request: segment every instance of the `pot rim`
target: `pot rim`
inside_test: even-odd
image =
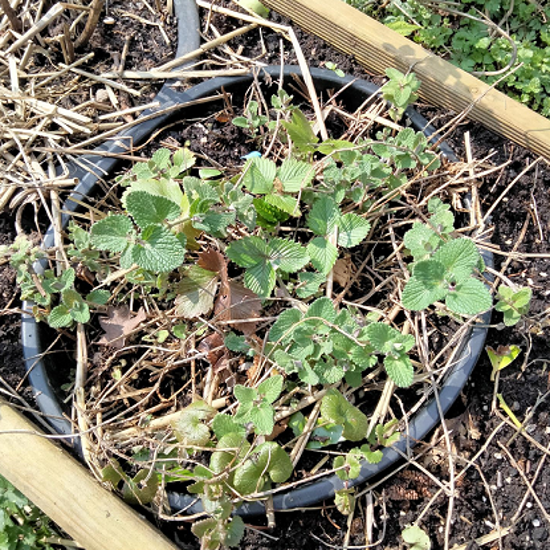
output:
[[[408,423],[407,431],[397,443],[383,450],[382,460],[376,464],[363,463],[360,474],[355,480],[344,482],[335,474],[287,492],[273,495],[273,507],[275,511],[306,507],[332,497],[337,490],[357,486],[378,475],[407,456],[413,446],[432,430],[458,397],[469,377],[482,351],[491,317],[490,311],[478,316],[479,322],[472,327],[463,339],[454,364],[437,397],[433,397]],[[25,313],[22,317],[22,341],[26,367],[38,405],[54,429],[71,440],[76,449],[80,451],[79,435],[73,433],[71,423],[63,417],[63,413],[48,376],[44,362],[39,357],[41,350],[38,334],[38,324],[31,315]],[[201,83],[183,92],[174,90],[166,84],[156,98],[160,103],[160,109],[179,104],[183,109],[188,102],[208,96],[222,87],[226,90],[252,82],[252,74],[234,77],[219,77]],[[81,180],[65,203],[64,210],[74,211],[79,205],[70,198],[82,198],[90,193],[99,180],[98,174],[108,175],[116,169],[121,161],[112,158],[99,156],[92,153],[86,159],[94,168],[93,172],[84,170],[79,166],[74,167],[74,175]],[[348,76],[340,77],[330,70],[311,68],[310,72],[315,84],[324,88],[348,86],[348,90],[364,98],[377,93],[380,89],[371,83]],[[170,117],[174,116],[173,111],[137,125],[131,131],[131,143],[138,144]],[[201,502],[191,495],[168,492],[169,501],[173,510],[194,513],[202,511]],[[408,108],[405,114],[415,129],[422,131],[435,143],[438,137],[434,128],[414,109]],[[281,74],[287,79],[293,75],[301,75],[301,70],[294,66],[285,66],[282,72],[280,66],[262,67],[257,76],[276,80]],[[262,501],[242,503],[235,513],[245,517],[265,513],[265,507]],[[128,152],[117,138],[98,147],[96,152]],[[439,150],[451,161],[457,160],[447,143],[440,143]],[[480,250],[486,265],[493,266],[493,254],[487,250]],[[45,234],[44,249],[53,246],[53,228]],[[23,310],[32,310],[32,303],[24,302]],[[66,214],[62,220],[63,228],[68,223],[70,215]],[[120,138],[128,139],[128,132]]]

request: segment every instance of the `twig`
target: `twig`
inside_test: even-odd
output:
[[[75,50],[83,46],[88,42],[97,26],[98,21],[102,10],[106,0],[93,0],[90,8],[91,8],[86,22],[85,27],[81,34],[76,40],[74,44]]]
[[[0,6],[8,19],[11,29],[19,34],[22,30],[21,23],[14,10],[11,6],[9,0],[0,0]]]

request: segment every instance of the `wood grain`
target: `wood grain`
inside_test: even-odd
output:
[[[550,160],[550,121],[523,105],[435,55],[368,16],[339,0],[261,0],[265,5],[279,13],[290,18],[303,29],[320,37],[342,52],[349,55],[371,72],[383,75],[386,68],[393,67],[405,72],[413,70],[422,83],[420,96],[432,104],[458,113],[469,108],[468,118],[480,122],[493,131]],[[304,52],[307,59],[309,52]]]
[[[44,434],[0,398],[0,475],[5,477],[60,526],[76,541],[87,550],[177,550],[174,545],[116,496],[101,486],[84,467],[51,440],[40,436]]]

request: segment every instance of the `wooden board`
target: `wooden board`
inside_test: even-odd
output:
[[[0,398],[0,475],[5,477],[50,517],[86,550],[178,550],[174,545],[116,496],[101,486],[87,470],[51,440],[39,436],[43,433]]]
[[[279,13],[288,17],[305,30],[320,37],[342,52],[348,54],[366,68],[377,74],[384,74],[386,68],[393,67],[405,72],[413,70],[422,82],[420,96],[432,104],[458,113],[470,107],[468,118],[480,122],[493,131],[550,160],[550,121],[523,105],[435,55],[340,0],[262,0],[263,4]],[[309,52],[305,51],[306,59]]]

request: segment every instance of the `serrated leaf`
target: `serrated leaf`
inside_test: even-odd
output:
[[[335,505],[340,513],[347,516],[351,514],[355,504],[355,498],[352,490],[346,489],[342,489],[335,492]]]
[[[260,261],[269,257],[270,250],[266,242],[258,236],[249,236],[233,242],[227,247],[226,252],[227,256],[240,267],[249,268],[255,265]]]
[[[332,361],[316,360],[313,370],[319,379],[319,383],[324,384],[334,384],[339,381],[343,379],[345,372],[343,368],[338,364]]]
[[[275,207],[289,215],[296,217],[302,216],[300,210],[298,206],[298,202],[297,198],[285,195],[266,195],[264,198],[265,202],[270,205]],[[285,221],[285,219],[277,221]]]
[[[292,158],[290,159],[285,159],[277,172],[277,176],[282,186],[283,191],[289,193],[298,193],[302,189],[310,185],[315,174],[313,166],[309,163],[297,160]]]
[[[176,309],[175,314],[183,318],[190,319],[207,314],[213,309],[214,303],[214,299],[218,281],[218,273],[207,270],[195,265],[190,267],[186,270],[185,275],[176,286],[176,296],[175,301]]]
[[[324,319],[330,323],[334,323],[336,317],[336,313],[334,305],[332,301],[327,297],[322,297],[314,301],[309,307],[305,316],[306,318],[311,317],[316,317]]]
[[[368,419],[361,411],[349,403],[339,391],[333,388],[329,390],[322,400],[320,410],[322,418],[327,420],[332,423],[344,426],[343,437],[351,441],[358,441],[362,439],[366,436],[366,431],[368,428]]]
[[[284,345],[289,340],[294,328],[302,319],[302,314],[300,310],[296,308],[291,308],[283,311],[279,316],[271,328],[269,334],[269,340],[272,342],[279,342]]]
[[[299,298],[304,299],[309,297],[315,294],[319,291],[319,287],[326,281],[326,276],[321,273],[316,273],[307,272],[301,273],[298,276],[300,284],[296,289],[296,293]],[[311,258],[311,252],[309,249],[308,251]]]
[[[242,444],[242,438],[246,435],[246,431],[242,424],[236,422],[232,416],[225,414],[218,413],[214,418],[212,424],[212,429],[220,443],[223,437],[229,434],[237,434],[241,439],[240,447]]]
[[[166,220],[173,220],[180,216],[181,212],[180,206],[174,202],[164,197],[151,194],[144,191],[131,191],[126,198],[126,208],[138,226],[144,228],[153,224],[160,224]]]
[[[248,416],[249,420],[253,423],[255,433],[258,435],[269,435],[273,432],[274,424],[274,411],[273,407],[264,401],[263,401],[251,409]]]
[[[235,547],[239,545],[244,535],[245,529],[245,525],[243,519],[239,516],[235,515],[230,521],[227,526],[224,541],[224,545],[231,547]],[[264,9],[269,15],[269,10]],[[256,2],[261,5],[257,0],[253,0]],[[242,5],[243,0],[239,1]]]
[[[312,264],[321,274],[326,275],[331,271],[338,257],[338,248],[324,237],[315,237],[307,246],[307,251],[310,257],[310,260]]]
[[[153,162],[155,166],[161,169],[167,168],[169,166],[170,162],[171,153],[170,149],[166,148],[160,148],[152,155],[151,162]]]
[[[296,272],[303,267],[309,262],[309,257],[305,248],[299,243],[287,239],[275,238],[270,241],[269,246],[270,252],[269,259],[274,268],[282,271],[286,273]]]
[[[86,300],[92,304],[101,305],[105,305],[108,301],[111,296],[111,291],[101,289],[97,289],[92,291],[86,296]]]
[[[242,404],[248,403],[252,403],[256,399],[258,395],[257,391],[253,388],[250,388],[239,384],[234,387],[234,394],[238,401]]]
[[[235,223],[236,217],[236,212],[220,212],[210,211],[196,217],[200,219],[194,219],[192,223],[194,228],[208,233],[217,238],[225,238],[227,235],[227,228],[231,225]]]
[[[60,304],[52,309],[48,316],[48,324],[53,328],[60,328],[68,326],[73,322],[73,319],[68,308],[64,304]]]
[[[290,122],[282,121],[282,125],[288,133],[291,140],[298,150],[303,153],[313,152],[315,149],[315,144],[317,144],[319,140],[313,131],[310,123],[305,116],[298,108],[292,111],[292,118]]]
[[[447,272],[446,279],[458,283],[464,281],[469,278],[479,261],[480,254],[475,245],[471,240],[464,238],[460,238],[451,240],[441,246],[434,255],[434,260],[441,262],[445,267]]]
[[[111,215],[91,225],[91,243],[96,249],[120,253],[124,251],[135,235],[133,225],[130,219],[122,215]]]
[[[141,234],[141,242],[132,248],[132,257],[134,262],[144,269],[155,272],[166,272],[174,270],[182,264],[185,256],[185,250],[176,236],[168,228],[158,225],[152,225],[145,228]]]
[[[308,227],[317,235],[323,237],[329,235],[334,229],[340,218],[340,211],[337,205],[333,199],[329,197],[323,196],[315,202],[308,216]]]
[[[406,284],[402,296],[402,302],[404,307],[413,311],[418,311],[426,308],[435,302],[444,298],[448,292],[448,287],[445,281],[446,268],[442,263],[435,260],[423,260],[416,263],[413,270],[413,275]]]
[[[243,183],[249,192],[256,194],[265,194],[269,193],[273,190],[273,186],[277,171],[276,164],[271,160],[263,158],[255,158],[249,161],[248,169],[245,166],[245,174],[243,178]]]
[[[203,401],[196,401],[182,410],[176,419],[172,423],[174,431],[178,440],[185,445],[194,445],[201,446],[206,445],[210,438],[210,431],[206,423],[213,418],[216,413],[215,409]]]
[[[231,351],[238,353],[246,353],[251,349],[250,345],[246,342],[246,338],[243,336],[239,336],[232,332],[231,332],[225,336],[224,341],[225,346]]]
[[[412,254],[416,261],[429,258],[442,242],[441,238],[434,231],[424,224],[417,222],[415,222],[410,230],[405,233],[404,238],[404,245]]]
[[[384,323],[378,322],[369,324],[366,328],[366,333],[369,340],[378,352],[385,354],[395,352],[408,352],[415,345],[415,338],[411,335],[404,335],[396,329]]]
[[[283,384],[283,376],[279,375],[275,375],[268,378],[264,381],[257,387],[257,391],[260,396],[262,396],[265,401],[269,403],[273,403],[280,395],[282,390]]]
[[[276,280],[276,274],[275,270],[270,263],[259,263],[247,269],[244,276],[244,280],[245,286],[260,297],[268,297],[275,286]]]
[[[350,213],[343,215],[338,222],[338,245],[348,248],[358,245],[368,235],[371,226],[369,222],[356,214]]]
[[[492,306],[492,298],[489,291],[483,282],[473,278],[470,278],[456,286],[455,290],[449,292],[446,298],[445,303],[450,310],[460,314],[470,315],[474,315],[487,310]]]
[[[387,355],[384,360],[384,366],[388,375],[398,387],[408,387],[412,384],[414,375],[414,369],[410,359],[405,353],[397,356]]]

